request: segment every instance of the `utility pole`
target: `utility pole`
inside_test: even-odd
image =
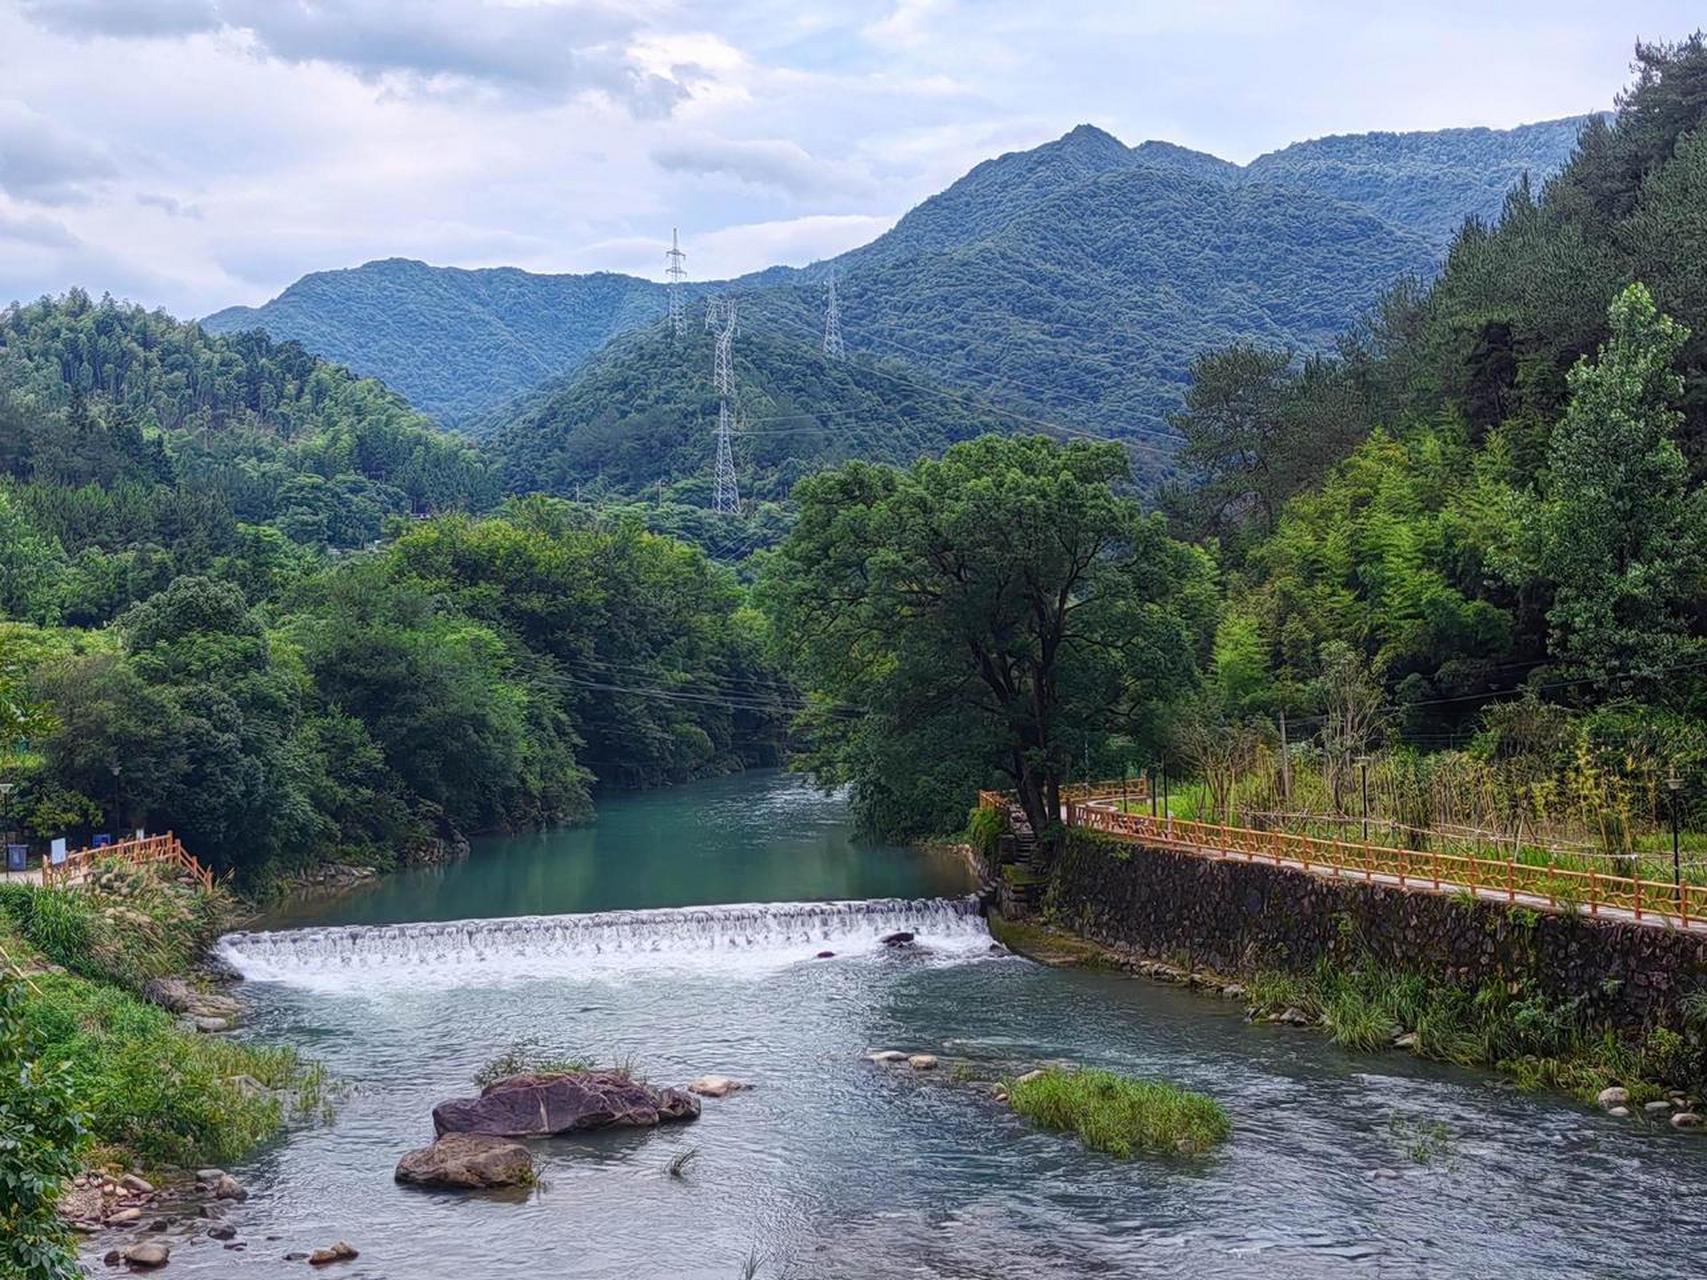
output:
[[[732,298],[725,301],[720,311],[721,326],[717,330],[715,349],[714,382],[719,398],[719,417],[716,441],[716,457],[714,474],[713,509],[719,515],[736,515],[739,511],[739,495],[732,451],[732,436],[735,414],[735,388],[732,365],[732,340],[736,325],[736,303]]]
[[[675,337],[681,337],[685,326],[684,303],[682,284],[686,272],[682,264],[686,255],[680,250],[677,230],[672,228],[672,246],[666,253],[667,265],[666,269],[669,316],[672,333]]]
[[[839,318],[839,309],[835,274],[833,268],[829,278],[827,303],[822,348],[823,353],[827,359],[839,361],[845,358],[845,351]]]

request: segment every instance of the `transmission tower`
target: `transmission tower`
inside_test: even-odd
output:
[[[841,332],[835,274],[832,269],[829,280],[822,349],[826,358],[839,361],[845,357],[845,349]]]
[[[735,388],[732,365],[732,341],[736,326],[736,305],[733,299],[727,299],[719,310],[720,326],[717,330],[715,349],[714,384],[719,397],[719,415],[716,442],[713,500],[713,510],[719,515],[734,515],[739,513],[739,495],[732,450],[732,436],[735,414]]]
[[[682,284],[685,274],[683,264],[686,254],[680,250],[677,231],[672,228],[672,246],[666,253],[667,264],[666,275],[668,279],[667,290],[670,323],[673,335],[677,337],[682,336],[685,324],[684,303]]]

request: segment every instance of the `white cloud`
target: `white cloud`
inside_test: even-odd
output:
[[[681,226],[695,279],[734,275],[779,261],[802,264],[860,243],[979,161],[1095,121],[1131,142],[1158,136],[1239,160],[1303,137],[1346,131],[1514,123],[1603,107],[1623,81],[1633,34],[1681,34],[1698,24],[1698,0],[1630,0],[1613,10],[1526,0],[1498,7],[1453,0],[1391,14],[1345,0],[1236,0],[1209,6],[1145,0],[1073,0],[1046,8],[1025,0],[137,0],[0,0],[0,301],[81,284],[191,314],[270,297],[303,273],[394,255],[464,266],[511,264],[544,271],[627,269],[658,278],[671,225]]]

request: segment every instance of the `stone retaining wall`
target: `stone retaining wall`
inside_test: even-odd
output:
[[[1143,958],[1235,976],[1263,968],[1305,972],[1325,957],[1348,963],[1363,960],[1474,988],[1498,979],[1561,1001],[1582,998],[1590,1018],[1623,1028],[1680,1023],[1679,999],[1707,987],[1707,936],[1506,907],[1497,903],[1340,880],[1259,864],[1219,860],[1128,844],[1095,833],[1071,830],[1045,902],[1050,921],[1098,942]]]

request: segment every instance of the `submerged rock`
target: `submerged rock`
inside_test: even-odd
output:
[[[731,1093],[750,1088],[746,1083],[719,1074],[709,1074],[696,1079],[687,1086],[687,1090],[691,1093],[710,1098],[722,1098]]]
[[[359,1256],[358,1250],[347,1242],[339,1241],[325,1248],[318,1249],[309,1254],[307,1260],[311,1266],[322,1266],[333,1263],[355,1259]]]
[[[894,947],[912,943],[915,939],[915,934],[910,931],[897,931],[881,937],[880,942],[884,945]]]
[[[248,1192],[235,1178],[226,1173],[220,1173],[212,1184],[211,1191],[214,1198],[221,1200],[245,1201],[248,1197]]]
[[[582,1071],[565,1073],[516,1075],[489,1084],[478,1097],[445,1101],[433,1109],[435,1134],[473,1133],[504,1137],[539,1137],[613,1127],[648,1127],[667,1122],[697,1119],[701,1104],[691,1095],[676,1089],[655,1090],[623,1073],[612,1071]]]
[[[419,1186],[472,1189],[521,1185],[532,1181],[534,1170],[531,1154],[525,1146],[510,1139],[475,1133],[454,1133],[437,1138],[430,1146],[406,1153],[400,1160],[395,1171],[395,1181]]]

